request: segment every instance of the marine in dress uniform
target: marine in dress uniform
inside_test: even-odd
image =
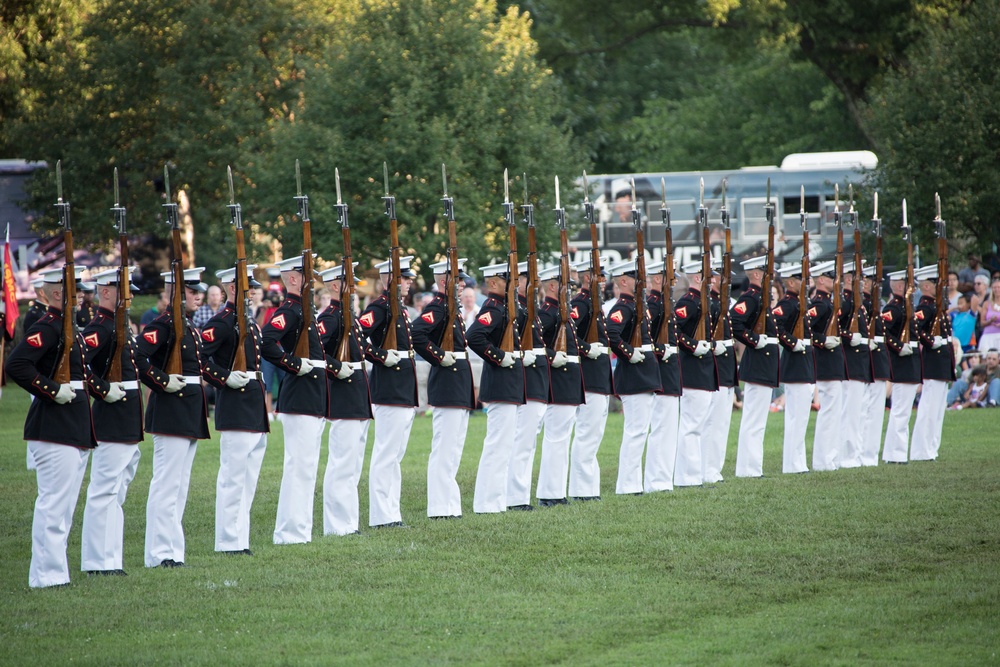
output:
[[[403,304],[399,304],[399,317],[396,323],[397,349],[383,348],[390,320],[390,298],[397,298],[384,289],[380,296],[371,303],[358,319],[363,334],[370,344],[365,355],[373,364],[369,379],[375,424],[374,440],[369,473],[369,492],[370,502],[369,525],[373,527],[392,526],[404,526],[399,507],[401,488],[401,462],[405,453],[418,401],[416,376],[409,324]],[[413,256],[400,257],[401,279],[399,298],[405,298],[416,274],[409,268]],[[391,260],[376,266],[384,283],[388,285],[391,275]]]
[[[44,284],[41,288],[52,305],[25,333],[23,340],[11,351],[5,366],[7,376],[35,397],[28,410],[24,428],[30,460],[34,462],[38,488],[32,523],[32,549],[29,570],[29,587],[38,588],[69,584],[70,578],[67,557],[67,541],[90,450],[96,446],[86,382],[87,372],[79,339],[75,340],[70,357],[70,382],[61,385],[53,379],[63,350],[63,314],[61,305],[63,297],[62,268],[42,273]]]
[[[526,400],[517,409],[513,448],[509,456],[506,493],[507,509],[529,511],[535,508],[531,504],[531,488],[532,472],[538,435],[550,398],[550,372],[549,361],[542,337],[542,326],[537,314],[531,326],[532,350],[522,350],[522,365],[524,373],[525,392]],[[527,282],[528,261],[518,264],[516,335],[519,345],[527,323]],[[542,505],[560,504],[566,501],[559,499],[540,499]]]
[[[591,287],[591,259],[588,255],[586,259],[573,265],[577,271],[581,289],[570,301],[570,316],[575,323],[585,390],[585,402],[577,407],[576,425],[570,448],[569,497],[579,500],[591,500],[600,498],[600,470],[597,455],[604,434],[609,408],[609,399],[613,391],[612,371],[606,327],[606,318],[602,309],[592,314]],[[592,344],[585,341],[593,316],[597,317],[598,341]],[[598,285],[592,287],[601,293],[604,270],[603,265],[599,273],[600,279]]]
[[[642,460],[649,434],[655,395],[661,391],[659,361],[654,352],[645,312],[645,303],[637,304],[635,298],[637,271],[636,261],[632,260],[612,267],[612,273],[619,289],[619,298],[608,314],[607,327],[610,347],[618,358],[614,373],[614,384],[616,393],[622,402],[624,419],[616,494],[641,494],[644,488],[643,483]],[[633,348],[631,341],[636,327],[640,327],[641,345]],[[662,443],[650,443],[651,448],[660,447]]]
[[[872,382],[871,359],[871,352],[867,335],[868,313],[864,308],[863,299],[861,311],[858,315],[858,326],[859,332],[852,335],[849,330],[853,314],[853,290],[863,270],[863,265],[856,268],[853,261],[844,264],[843,272],[844,280],[844,292],[842,302],[843,322],[843,345],[846,367],[846,380],[843,384],[842,414],[841,418],[842,428],[841,448],[838,457],[838,467],[851,468],[860,466],[864,435],[864,423],[865,407],[863,402],[867,391],[867,386]]]
[[[96,289],[95,283],[90,281],[79,282],[80,288],[78,294],[81,300],[76,312],[76,323],[78,328],[83,329],[89,324],[97,313],[98,307],[93,300]]]
[[[891,378],[888,350],[885,340],[883,319],[879,315],[882,303],[872,301],[872,295],[879,296],[881,285],[873,286],[875,266],[864,268],[864,302],[866,311],[870,317],[874,317],[874,336],[868,340],[871,353],[872,382],[866,385],[866,392],[863,400],[865,413],[861,462],[863,466],[877,466],[881,448],[885,413],[886,384]]]
[[[728,303],[722,306],[720,299],[721,262],[713,262],[713,274],[711,282],[710,302],[712,327],[715,332],[720,317],[723,318],[722,338],[714,342],[713,351],[716,361],[719,383],[719,389],[712,394],[708,419],[702,440],[702,477],[705,483],[713,483],[724,481],[721,473],[725,461],[733,409],[733,399],[735,388],[740,383]]]
[[[814,348],[811,341],[811,327],[807,314],[799,312],[799,292],[803,289],[801,265],[794,265],[778,271],[778,275],[784,280],[786,292],[771,311],[782,350],[780,361],[780,378],[785,390],[785,400],[782,473],[799,473],[808,472],[805,440],[815,386],[815,371]],[[804,318],[803,333],[806,338],[796,338],[793,333],[799,317]]]
[[[217,478],[215,524],[215,550],[232,554],[250,555],[250,513],[267,444],[269,421],[264,397],[266,392],[260,368],[261,331],[248,309],[244,345],[246,371],[232,370],[239,341],[236,302],[242,295],[237,294],[236,267],[215,272],[226,294],[227,302],[201,329],[203,375],[216,390],[215,427],[220,433],[220,466]],[[261,286],[253,277],[254,265],[246,265],[248,283],[251,290]]]
[[[702,287],[702,262],[693,262],[681,267],[689,282],[689,289],[675,304],[674,314],[676,322],[683,392],[680,402],[677,455],[674,478],[674,486],[698,486],[703,484],[702,441],[710,416],[709,412],[713,393],[719,389],[719,381],[713,347],[707,340],[693,338],[702,315],[700,291]],[[705,282],[705,288],[710,290],[710,275]],[[726,409],[733,410],[730,404]]]
[[[569,465],[569,448],[578,406],[584,403],[584,383],[575,329],[571,317],[565,322],[561,321],[559,309],[560,269],[558,265],[539,272],[543,300],[538,311],[544,344],[550,367],[550,401],[543,418],[544,430],[541,459],[536,494],[540,502],[566,500]],[[561,328],[565,331],[566,348],[564,352],[555,350],[555,342]]]
[[[915,321],[915,317],[906,323],[905,308],[906,270],[889,273],[890,287],[894,295],[883,308],[881,314],[889,357],[892,387],[891,406],[882,455],[883,460],[890,463],[907,463],[909,454],[909,422],[916,391],[922,380],[922,371],[920,355],[916,354],[919,342]],[[908,326],[910,341],[904,344],[901,336]]]
[[[476,479],[473,508],[476,513],[491,513],[504,512],[508,507],[508,468],[517,439],[509,436],[517,430],[518,408],[525,404],[525,375],[520,356],[517,352],[506,352],[499,347],[509,321],[505,295],[508,278],[507,265],[498,264],[479,268],[485,281],[488,295],[475,320],[466,332],[468,347],[484,360],[483,374],[480,389],[480,399],[485,405],[487,416],[486,432]],[[514,333],[514,349],[518,351],[519,337]]]
[[[119,296],[119,271],[114,269],[94,275],[100,306],[83,332],[85,361],[92,371],[92,387],[97,399],[92,406],[94,430],[99,445],[92,455],[91,472],[83,518],[81,570],[89,573],[123,575],[123,541],[124,519],[123,508],[128,488],[134,478],[140,458],[139,442],[144,438],[142,400],[134,357],[136,343],[126,321],[125,346],[117,348],[116,312]],[[121,363],[121,381],[111,383],[107,378],[114,355],[119,355]]]
[[[913,430],[909,460],[936,460],[940,446],[948,383],[956,381],[954,348],[951,338],[951,318],[944,317],[938,336],[932,335],[933,324],[937,313],[936,295],[937,265],[930,265],[917,271],[915,276],[922,294],[914,313],[919,335],[923,385]]]
[[[353,304],[343,304],[344,266],[338,266],[319,273],[331,294],[331,304],[319,314],[317,325],[326,357],[329,401],[326,418],[330,425],[328,433],[328,459],[323,486],[324,508],[324,535],[346,535],[359,533],[359,503],[358,486],[362,471],[368,431],[372,417],[368,380],[359,324],[354,319],[351,331],[345,331],[344,307],[351,308]],[[348,358],[341,361],[339,353],[345,334],[348,339]]]
[[[844,310],[833,312],[831,296],[832,290],[841,288],[834,285],[835,262],[830,261],[809,268],[816,285],[816,291],[810,303],[808,314],[812,330],[820,408],[816,419],[812,460],[813,470],[826,471],[837,469],[841,434],[839,429],[842,413],[843,385],[846,378],[846,360],[841,344],[841,336],[844,330],[841,316]],[[832,317],[837,317],[837,336],[826,336],[828,324]]]
[[[462,517],[461,494],[456,478],[466,438],[469,417],[476,404],[472,372],[466,348],[464,321],[460,315],[456,304],[454,321],[448,322],[449,299],[457,299],[456,294],[447,294],[447,278],[450,262],[446,261],[430,265],[438,290],[431,301],[411,323],[412,338],[415,351],[431,365],[428,381],[428,404],[433,407],[432,416],[433,432],[427,474],[428,516],[432,518]],[[448,325],[452,326],[453,350],[445,352],[440,346]],[[464,267],[466,259],[458,259],[460,278],[465,278]],[[459,282],[459,288],[465,285]]]
[[[180,342],[182,369],[180,374],[168,374],[165,370],[170,352],[175,343],[172,313],[170,308],[145,327],[137,341],[135,359],[140,381],[151,389],[145,416],[145,430],[153,436],[153,473],[148,496],[146,514],[145,567],[182,567],[185,560],[185,540],[182,522],[187,499],[190,476],[198,440],[208,438],[207,407],[202,386],[201,351],[200,336],[185,317],[183,338]],[[203,288],[199,278],[203,267],[184,270],[184,306],[189,312],[200,300]],[[162,273],[168,290],[176,289],[172,272]]]
[[[740,297],[730,312],[734,338],[745,345],[739,369],[739,377],[745,382],[743,407],[739,433],[735,473],[737,477],[763,477],[763,453],[764,437],[772,393],[779,383],[779,353],[777,329],[771,312],[761,313],[764,308],[761,287],[767,262],[766,255],[745,260],[741,263],[749,281],[749,286]],[[759,316],[764,318],[764,334],[758,334],[753,331]]]
[[[657,358],[661,389],[654,394],[650,431],[647,442],[646,463],[643,479],[643,489],[645,493],[673,490],[673,482],[677,448],[680,398],[682,392],[679,354],[677,353],[676,330],[673,311],[665,312],[663,261],[647,266],[647,272],[650,289],[646,300],[649,314],[650,335],[654,342],[654,354]],[[655,342],[662,326],[669,327],[667,344],[661,346]]]
[[[278,263],[281,278],[287,290],[286,297],[262,331],[261,357],[287,373],[282,381],[276,409],[283,427],[284,445],[283,470],[273,540],[274,544],[297,544],[310,542],[312,538],[313,512],[316,480],[328,399],[327,395],[326,362],[316,322],[303,322],[302,294],[303,288],[302,256],[298,255]],[[308,358],[296,356],[297,341],[304,326],[308,328]]]

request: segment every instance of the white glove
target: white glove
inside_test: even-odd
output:
[[[901,349],[898,354],[899,356],[904,357],[912,355],[913,351],[912,346],[911,348],[909,344],[905,344]]]
[[[351,363],[343,362],[340,369],[336,372],[335,377],[338,379],[343,380],[351,376],[355,372],[353,367],[349,364]]]
[[[875,338],[870,338],[869,341],[868,345],[870,350],[875,352],[878,348],[878,343],[873,339]]]
[[[675,353],[675,348],[671,349],[671,346],[666,345],[668,346],[664,346],[664,351],[660,361],[667,362]]]
[[[862,343],[862,337],[860,333],[852,333],[850,336],[850,345],[853,347],[859,347]]]
[[[523,352],[522,362],[524,367],[531,367],[535,365],[536,359],[536,355],[532,350],[527,350]]]
[[[639,348],[634,348],[633,352],[628,361],[633,364],[638,364],[643,362],[645,358],[644,354]]]
[[[451,367],[456,363],[456,359],[454,353],[450,351],[445,351],[440,363],[441,367]]]
[[[932,349],[938,349],[944,346],[948,343],[948,340],[940,336],[935,336],[933,340]]]
[[[832,350],[838,347],[841,343],[840,338],[835,336],[828,336],[825,341],[823,345],[828,350]]]
[[[243,371],[232,371],[225,382],[226,386],[232,389],[240,389],[244,387],[249,383],[250,379],[249,375]]]
[[[795,344],[792,350],[793,353],[800,353],[805,352],[806,348],[806,344],[804,339],[798,339]]]
[[[304,376],[312,372],[314,367],[310,359],[302,358],[300,361],[300,368],[298,372],[297,371],[297,376]]]
[[[587,353],[587,357],[594,360],[598,359],[600,356],[606,352],[606,350],[602,343],[596,342],[591,345]]]
[[[564,366],[568,363],[568,358],[566,353],[561,351],[557,351],[554,356],[551,362],[551,366],[555,368],[560,368]]]
[[[696,345],[693,354],[698,357],[702,357],[712,350],[712,346],[708,342],[704,340],[699,340]]]
[[[758,335],[758,341],[754,344],[755,349],[760,350],[764,349],[768,343],[766,335]]]
[[[66,404],[74,400],[76,393],[69,383],[61,384],[53,400],[58,404]]]
[[[722,341],[715,341],[713,348],[713,354],[716,356],[723,356],[726,352],[726,347]]]
[[[396,366],[399,362],[401,358],[400,354],[397,350],[393,349],[386,349],[386,358],[382,365],[390,368]]]
[[[515,365],[515,359],[512,353],[508,352],[504,352],[504,356],[499,365],[504,368],[509,368]]]
[[[175,393],[181,390],[186,385],[186,381],[183,375],[177,374],[171,374],[164,390],[169,393]]]
[[[106,403],[114,403],[125,397],[125,391],[121,382],[111,382],[108,393],[103,399]]]

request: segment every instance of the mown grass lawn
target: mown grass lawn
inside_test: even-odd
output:
[[[459,478],[465,511],[463,520],[432,522],[425,518],[426,470],[431,430],[429,417],[417,418],[403,466],[403,514],[411,529],[372,531],[346,538],[322,538],[318,487],[314,539],[310,545],[277,547],[270,543],[282,462],[280,426],[271,437],[253,513],[252,559],[213,554],[215,477],[218,467],[218,438],[199,445],[185,521],[188,566],[180,571],[142,568],[145,503],[151,472],[151,441],[142,445],[143,457],[126,506],[126,578],[88,578],[79,573],[82,496],[70,541],[71,587],[33,591],[26,586],[35,477],[25,469],[21,428],[28,401],[22,391],[8,386],[0,403],[0,489],[5,507],[0,519],[0,663],[24,665],[261,664],[509,664],[513,665],[984,664],[1000,664],[1000,410],[948,412],[940,461],[790,476],[780,475],[781,414],[769,416],[764,480],[732,478],[739,413],[735,414],[723,484],[635,498],[613,495],[622,416],[612,414],[601,451],[603,500],[525,513],[479,516],[471,512],[472,491],[485,425],[484,415],[473,417]],[[362,481],[362,523],[367,524],[367,469]]]

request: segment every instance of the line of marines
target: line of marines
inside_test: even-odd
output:
[[[81,570],[94,575],[122,575],[124,500],[140,459],[138,444],[148,432],[153,440],[153,472],[146,510],[145,567],[183,567],[186,557],[182,522],[197,443],[210,436],[203,381],[216,388],[215,429],[220,432],[220,465],[216,488],[215,551],[250,556],[250,512],[270,430],[260,363],[264,358],[286,372],[276,408],[284,433],[284,461],[273,539],[275,545],[311,542],[315,491],[324,430],[329,452],[323,483],[323,535],[358,534],[361,509],[358,492],[369,428],[374,420],[374,441],[369,467],[369,527],[405,527],[400,510],[401,468],[417,406],[416,356],[432,365],[427,385],[433,432],[427,475],[427,515],[436,520],[462,517],[461,492],[456,480],[471,412],[477,405],[469,353],[484,360],[479,395],[486,411],[486,431],[471,505],[476,513],[534,510],[531,484],[539,430],[543,433],[535,496],[542,507],[601,499],[599,452],[612,394],[622,401],[624,420],[615,493],[636,495],[721,482],[736,386],[743,381],[745,399],[736,452],[736,477],[761,477],[767,415],[773,391],[782,383],[786,398],[782,472],[808,472],[805,438],[815,387],[820,398],[812,457],[812,470],[878,465],[879,451],[887,463],[937,458],[947,383],[955,379],[950,330],[932,337],[936,267],[916,272],[922,295],[911,322],[905,322],[905,271],[888,275],[893,296],[877,314],[872,298],[872,269],[845,263],[842,308],[833,313],[834,262],[811,267],[816,289],[806,313],[799,313],[800,266],[778,270],[788,290],[766,316],[766,334],[752,331],[762,306],[763,256],[742,262],[749,286],[731,307],[719,303],[719,273],[703,277],[701,261],[683,266],[689,289],[665,312],[663,263],[649,266],[646,304],[636,304],[636,261],[591,271],[590,257],[573,265],[579,289],[568,304],[572,325],[565,352],[554,350],[560,322],[558,266],[539,272],[541,299],[534,322],[527,321],[527,262],[511,277],[505,263],[480,268],[488,296],[467,331],[462,316],[448,322],[447,262],[431,265],[438,291],[416,318],[396,321],[397,349],[383,347],[390,320],[390,292],[385,290],[343,331],[342,265],[319,273],[334,299],[312,322],[303,322],[301,255],[278,263],[288,296],[262,330],[254,322],[245,341],[247,371],[230,371],[238,342],[235,268],[217,272],[229,301],[200,331],[185,323],[179,375],[163,371],[173,340],[172,314],[168,309],[119,351],[116,347],[114,305],[121,273],[116,269],[95,276],[101,307],[74,343],[70,383],[60,385],[52,379],[62,345],[62,269],[45,272],[40,292],[48,304],[7,359],[7,375],[34,396],[25,423],[29,465],[38,475],[28,585],[38,587],[68,585],[67,539],[88,460],[92,460],[83,521]],[[531,329],[532,348],[505,352],[500,346],[507,319],[507,280],[518,280],[517,330]],[[722,340],[696,340],[702,289],[710,289],[712,328],[723,318]],[[609,311],[592,312],[590,290],[601,290],[608,271],[621,294]],[[849,333],[853,289],[863,289],[862,332],[875,316],[875,337]],[[184,288],[190,299],[203,269],[186,269],[182,288],[164,273],[167,291]],[[415,276],[410,257],[402,257],[399,297],[405,297]],[[880,448],[887,381],[892,383],[892,404],[884,445]],[[673,324],[669,345],[652,343],[664,316]],[[124,362],[122,382],[104,380],[114,354]],[[302,327],[309,328],[309,358],[294,356]],[[916,389],[924,384],[911,441],[908,425]],[[444,330],[453,326],[454,351],[439,347]],[[592,317],[598,320],[599,342],[584,341]],[[350,362],[337,359],[343,337],[349,339]],[[825,336],[830,317],[838,317],[840,336]],[[791,335],[801,316],[809,338]],[[630,345],[635,327],[641,327],[641,347]],[[390,261],[376,266],[388,285]],[[141,386],[151,390],[145,406]]]

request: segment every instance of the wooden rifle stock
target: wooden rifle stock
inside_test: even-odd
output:
[[[852,315],[849,327],[850,334],[861,333],[860,326],[860,313],[862,306],[863,274],[861,246],[861,236],[856,216],[854,222],[854,242],[855,246],[854,259],[854,277],[852,283]]]
[[[247,362],[245,346],[246,340],[249,333],[248,318],[249,281],[247,273],[247,260],[242,220],[241,207],[235,200],[231,167],[227,167],[228,182],[230,195],[230,202],[228,206],[231,216],[231,221],[234,226],[236,246],[236,260],[234,281],[235,289],[234,299],[237,342],[233,360],[231,370],[245,372],[247,368]]]
[[[662,293],[664,301],[664,313],[657,333],[655,342],[659,345],[664,346],[670,344],[671,340],[674,306],[672,291],[675,280],[675,271],[673,263],[673,253],[672,232],[668,223],[665,233],[664,275]]]
[[[119,204],[118,189],[118,173],[115,167],[114,176],[115,205],[112,209],[115,219],[115,224],[119,232],[120,265],[119,267],[117,299],[115,307],[115,334],[116,344],[113,353],[110,358],[106,379],[110,382],[122,382],[122,353],[131,338],[131,332],[128,315],[132,299],[129,266],[129,256],[128,239],[126,231],[126,209]]]
[[[516,289],[518,277],[518,267],[516,245],[516,228],[512,223],[509,228],[508,279],[506,289],[506,304],[508,320],[501,339],[500,348],[505,352],[513,353],[515,349],[515,332],[517,312],[517,293]],[[533,320],[526,320],[525,329],[529,335],[533,324]]]
[[[647,317],[648,311],[645,294],[647,281],[645,262],[644,233],[642,227],[641,215],[636,205],[636,196],[634,179],[631,179],[631,217],[636,236],[636,259],[635,304],[637,319],[631,335],[629,344],[635,348],[641,348],[643,344],[642,335],[644,328],[648,331],[648,324]]]
[[[731,285],[731,255],[732,251],[731,238],[731,232],[728,212],[725,207],[725,180],[724,182],[722,216],[725,233],[725,248],[722,266],[722,275],[720,281],[720,315],[713,333],[713,339],[720,340],[725,338],[725,322],[728,315],[728,307],[730,299]]]
[[[63,276],[62,328],[61,337],[62,348],[60,352],[54,376],[55,381],[60,384],[70,383],[71,378],[71,361],[72,349],[76,340],[75,318],[76,298],[76,282],[73,239],[71,228],[69,202],[63,200],[61,168],[61,159],[57,163],[57,201],[56,206],[63,230],[65,257]]]
[[[941,335],[947,316],[947,295],[946,288],[948,276],[948,253],[945,221],[941,218],[940,199],[936,192],[935,199],[936,215],[934,221],[937,238],[937,272],[938,276],[935,295],[936,312],[932,327],[931,334],[936,337]]]
[[[792,334],[795,339],[802,339],[806,338],[805,325],[805,319],[808,308],[808,297],[807,293],[810,274],[809,241],[809,233],[808,229],[804,229],[803,238],[803,253],[801,263],[801,271],[802,273],[798,297],[799,311],[798,317],[794,325]]]
[[[342,202],[339,172],[339,168],[335,168],[335,180],[337,199],[335,207],[342,231],[343,251],[340,298],[341,304],[341,336],[336,356],[337,360],[344,364],[352,361],[350,343],[354,328],[354,315],[353,311],[355,287],[349,222],[348,217],[348,206]]]
[[[395,209],[395,198],[389,194],[387,165],[384,163],[385,196],[386,214],[389,218],[390,226],[390,261],[391,267],[390,282],[387,288],[387,292],[389,300],[389,317],[383,345],[384,349],[398,349],[397,330],[400,314],[400,302],[402,297],[401,284],[400,250],[398,239],[398,225]]]
[[[711,274],[710,235],[706,220],[702,230],[703,237],[702,270],[702,280],[700,292],[700,302],[701,314],[693,337],[698,340],[708,340],[711,333],[711,319],[709,294],[711,287]]]
[[[584,217],[588,223],[590,231],[591,249],[590,254],[591,258],[590,277],[590,304],[591,316],[585,336],[585,341],[590,344],[600,343],[599,328],[599,316],[602,311],[602,298],[600,280],[600,258],[598,240],[598,231],[596,222],[594,205],[589,199],[589,185],[585,170],[583,176],[584,181],[585,199],[583,204],[584,210]]]
[[[873,277],[872,294],[872,307],[873,311],[869,320],[868,327],[868,337],[871,339],[876,337],[877,333],[876,323],[879,320],[880,300],[883,278],[883,244],[881,229],[881,222],[876,218],[875,222],[876,226],[876,251],[875,272]]]
[[[567,353],[568,329],[571,325],[568,308],[570,271],[568,242],[566,224],[565,210],[561,207],[560,200],[559,177],[555,176],[556,216],[556,224],[560,233],[560,270],[558,296],[559,319],[559,327],[557,331],[553,349],[557,352]]]
[[[457,224],[455,220],[453,199],[447,195],[447,177],[444,163],[442,166],[442,177],[443,181],[445,214],[448,220],[449,246],[447,252],[449,265],[446,280],[445,290],[447,297],[447,324],[444,329],[439,347],[446,352],[454,352],[454,331],[457,321],[459,308],[457,287],[460,281],[457,242]]]
[[[903,203],[903,236],[907,246],[907,255],[906,282],[904,286],[904,327],[900,337],[901,341],[904,346],[909,344],[911,336],[910,331],[914,316],[913,311],[912,298],[914,287],[914,256],[912,240],[912,231],[907,223],[906,202],[904,198]]]
[[[775,210],[770,198],[770,179],[768,179],[767,188],[767,201],[765,212],[768,223],[768,238],[767,255],[761,287],[762,293],[761,308],[754,323],[753,332],[758,336],[766,336],[766,323],[771,311],[771,287],[774,269]]]
[[[164,370],[170,375],[182,374],[182,361],[181,354],[186,322],[186,317],[184,300],[185,290],[184,270],[182,263],[182,245],[179,227],[173,227],[172,232],[172,247],[173,257],[171,266],[173,285],[170,308],[171,308],[173,338],[167,358],[167,362]]]

